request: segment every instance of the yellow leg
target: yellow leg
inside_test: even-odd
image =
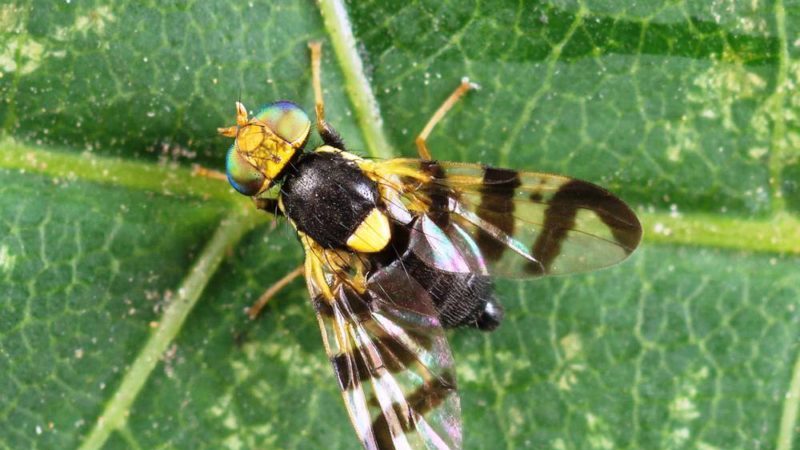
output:
[[[215,170],[206,168],[199,165],[193,165],[192,170],[192,174],[195,176],[199,176],[208,178],[216,180],[227,181],[227,177],[225,173]]]
[[[331,129],[325,120],[324,106],[324,102],[321,84],[321,42],[317,41],[309,42],[309,47],[311,52],[312,80],[315,98],[315,108],[318,132],[322,134]]]
[[[324,102],[321,85],[321,42],[317,41],[313,41],[308,44],[311,51],[312,82],[315,96],[315,108],[318,128],[320,129],[325,122],[324,117]]]
[[[321,52],[322,43],[318,41],[313,41],[308,44],[311,51],[311,58],[312,80],[315,98],[315,106],[317,130],[325,143],[341,149],[343,146],[342,140],[338,134],[325,120],[324,102],[321,84]]]
[[[255,319],[266,305],[278,292],[295,279],[304,274],[304,266],[302,265],[287,274],[275,283],[261,295],[258,299],[248,310],[248,315],[251,319]]]
[[[420,158],[424,160],[431,160],[431,155],[426,142],[434,127],[442,120],[445,115],[464,94],[471,89],[477,89],[478,85],[470,82],[466,77],[462,79],[461,83],[451,94],[437,110],[427,123],[420,134],[417,137],[415,141],[417,146]]]

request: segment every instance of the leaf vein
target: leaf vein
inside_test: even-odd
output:
[[[126,372],[116,391],[112,394],[102,413],[80,447],[81,450],[100,449],[113,431],[121,429],[126,424],[129,411],[161,357],[177,335],[186,319],[199,299],[206,285],[220,264],[227,250],[234,246],[255,223],[255,214],[250,209],[239,210],[221,223],[178,289],[176,297],[165,310],[157,328],[147,341],[136,358]]]
[[[389,158],[395,153],[385,134],[380,108],[364,69],[364,65],[359,54],[351,24],[345,6],[341,0],[320,0],[319,4],[325,28],[328,33],[345,79],[345,85],[346,91],[355,110],[358,123],[362,133],[369,153],[374,157]]]

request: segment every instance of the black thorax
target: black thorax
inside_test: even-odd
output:
[[[379,206],[379,195],[376,183],[367,177],[354,162],[346,159],[337,153],[327,152],[314,152],[302,156],[289,170],[282,188],[282,200],[286,214],[295,224],[298,230],[306,234],[324,248],[345,248],[347,241],[374,207]]]

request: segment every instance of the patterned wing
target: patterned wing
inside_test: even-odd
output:
[[[344,398],[345,404],[357,434],[366,449],[456,449],[461,447],[461,418],[452,356],[430,296],[398,266],[385,267],[369,278],[362,294],[347,280],[330,272],[324,255],[309,253],[307,257],[307,278],[327,351]]]
[[[399,196],[418,217],[412,224],[417,241],[428,241],[414,246],[418,256],[435,267],[450,271],[475,271],[471,266],[453,262],[467,259],[479,249],[491,274],[512,277],[526,277],[587,271],[612,265],[624,260],[639,244],[642,234],[641,226],[635,214],[623,201],[599,186],[583,181],[556,175],[508,170],[469,164],[397,159],[372,164],[372,168],[388,190],[399,192]]]

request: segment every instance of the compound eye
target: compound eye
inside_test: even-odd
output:
[[[234,145],[229,150],[226,157],[226,171],[228,180],[234,189],[243,195],[250,196],[256,195],[261,189],[266,179],[265,175],[258,170],[242,157]]]
[[[306,113],[297,105],[288,101],[280,101],[265,106],[255,117],[264,122],[280,137],[295,148],[300,148],[304,146],[309,135],[311,122]]]

